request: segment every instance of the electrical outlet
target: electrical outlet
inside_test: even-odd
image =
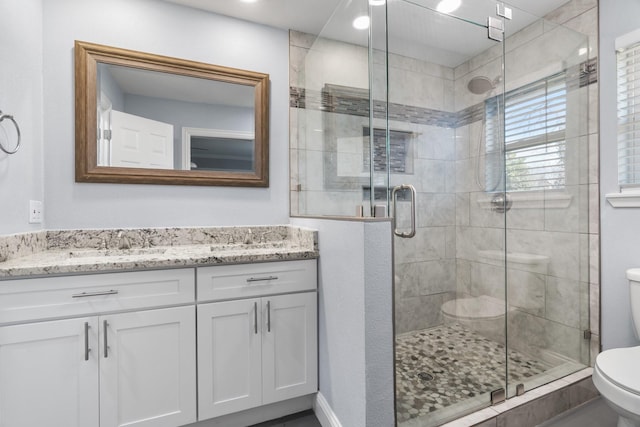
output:
[[[31,200],[29,202],[29,223],[35,224],[36,223],[42,223],[43,217],[43,205],[41,201]]]

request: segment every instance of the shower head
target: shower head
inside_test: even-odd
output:
[[[469,91],[477,95],[485,94],[491,90],[495,89],[497,83],[501,80],[501,76],[498,76],[496,79],[492,80],[487,77],[483,76],[476,76],[469,81],[467,86]]]

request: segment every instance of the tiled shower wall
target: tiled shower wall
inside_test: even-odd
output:
[[[590,260],[597,266],[598,254],[590,251],[591,241],[597,240],[597,146],[597,131],[594,127],[597,101],[589,100],[595,93],[595,71],[586,76],[581,69],[597,56],[597,47],[587,44],[595,41],[597,22],[597,9],[582,2],[575,2],[507,38],[505,45],[505,78],[506,92],[561,70],[567,70],[568,83],[566,145],[566,184],[563,191],[549,190],[526,193],[512,192],[513,205],[506,215],[492,211],[488,205],[489,196],[479,188],[477,175],[484,176],[477,168],[485,163],[478,145],[482,139],[483,127],[480,121],[456,129],[456,207],[457,289],[460,294],[473,296],[486,295],[505,299],[505,277],[503,260],[496,256],[495,250],[507,250],[506,295],[508,302],[509,346],[533,355],[555,359],[559,357],[589,363],[590,340],[584,340],[584,331],[590,328],[590,283],[598,280],[590,271]],[[478,101],[476,96],[461,88],[474,76],[500,76],[500,45],[455,68],[456,94],[456,109],[460,110]],[[557,18],[568,16],[567,8],[578,15],[579,26]],[[593,33],[591,39],[567,28]],[[597,294],[591,312],[597,317]]]
[[[456,295],[455,164],[455,128],[458,118],[454,110],[454,70],[450,68],[396,55],[389,55],[390,130],[411,134],[404,173],[391,173],[390,186],[411,183],[417,188],[417,232],[415,238],[395,240],[396,308],[396,328],[399,333],[441,324],[440,305]],[[369,126],[367,49],[329,40],[316,40],[310,53],[312,37],[291,31],[291,163],[292,215],[354,215],[357,204],[368,206],[362,187],[369,185],[369,171],[363,165],[367,141],[363,136],[363,128]],[[348,106],[361,105],[361,109],[337,113],[326,107],[333,102],[319,95],[326,83],[343,88],[338,94]],[[384,56],[377,51],[375,57],[375,91],[384,85]],[[374,179],[376,187],[387,188],[386,180],[381,176]],[[374,122],[375,127],[384,128],[385,122],[378,117]],[[400,202],[399,214],[405,213],[408,203]],[[326,65],[340,63],[342,67],[332,69]],[[339,180],[330,180],[329,175],[337,173]],[[318,83],[317,76],[322,76],[325,81]],[[314,78],[306,78],[310,73],[313,69]],[[333,61],[325,59],[330,54]]]
[[[449,119],[430,123],[390,120],[389,129],[408,130],[414,132],[413,145],[414,174],[391,174],[390,185],[413,184],[417,191],[416,222],[416,236],[410,239],[395,238],[395,274],[396,332],[401,333],[441,324],[440,308],[444,302],[456,296],[455,179],[455,149],[454,140],[457,117],[454,104],[454,77],[452,68],[395,55],[389,55],[389,103],[414,106],[424,109],[424,117],[435,116],[434,111],[448,113]],[[408,210],[408,202],[399,202],[399,216]]]
[[[345,114],[327,111],[322,93],[326,83],[347,88],[368,88],[368,61],[367,50],[361,47],[317,38],[311,35],[290,31],[290,87],[291,91],[290,132],[291,215],[335,216],[354,216],[356,207],[362,204],[362,186],[368,181],[367,174],[362,165],[362,152],[363,126],[368,126],[368,114],[357,113]],[[356,104],[364,104],[368,108],[368,103],[361,93],[353,98]],[[337,158],[340,144],[341,158]],[[347,61],[346,66],[340,61]],[[340,169],[337,161],[341,161]]]
[[[411,182],[418,191],[418,231],[414,239],[396,239],[396,331],[400,333],[442,324],[441,305],[456,297],[487,295],[504,298],[504,270],[501,260],[482,250],[504,251],[505,216],[489,210],[486,193],[478,187],[476,175],[485,176],[476,169],[483,128],[481,115],[461,120],[465,113],[482,104],[483,97],[469,93],[465,85],[472,76],[482,75],[492,78],[500,74],[499,61],[502,45],[498,45],[454,69],[395,55],[389,56],[390,100],[401,112],[420,110],[429,121],[396,115],[389,125],[392,130],[411,132],[407,174],[391,174],[391,186]],[[518,200],[507,214],[507,251],[547,256],[548,263],[509,263],[507,274],[511,344],[534,353],[541,348],[587,362],[590,342],[582,338],[584,328],[592,330],[591,350],[596,353],[599,347],[598,324],[599,304],[598,283],[597,82],[573,89],[569,98],[570,122],[576,124],[567,129],[567,196],[558,200],[549,193],[535,200]],[[290,43],[291,123],[291,215],[354,215],[356,206],[367,204],[361,188],[368,185],[368,171],[363,164],[363,128],[369,125],[366,91],[368,84],[367,49],[291,31]],[[506,40],[506,91],[549,74],[550,67],[567,68],[597,57],[597,2],[575,0]],[[383,57],[376,51],[374,75],[374,93],[384,79]],[[342,99],[342,107],[327,110],[327,105],[335,105],[335,99],[322,99],[328,83]],[[575,53],[585,40],[563,26],[589,35],[588,55],[579,56]],[[577,106],[585,104],[588,95],[589,106],[582,111]],[[376,185],[387,185],[381,177]]]

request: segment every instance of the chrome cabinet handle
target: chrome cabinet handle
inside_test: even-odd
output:
[[[403,238],[410,238],[415,236],[416,232],[416,192],[415,187],[409,184],[405,184],[398,186],[394,187],[392,191],[393,213],[394,230],[393,231],[396,236]],[[410,190],[411,196],[411,228],[409,232],[401,232],[397,229],[396,225],[397,219],[397,193],[402,190]]]
[[[89,360],[89,354],[91,350],[89,347],[89,323],[85,321],[84,326],[84,339],[85,343],[84,350],[84,360],[87,361]]]
[[[276,276],[266,276],[264,277],[251,277],[246,279],[247,283],[252,282],[265,281],[276,280],[279,278]]]
[[[267,301],[267,331],[270,332],[271,332],[271,316],[270,301]]]
[[[90,297],[97,296],[110,295],[114,295],[118,294],[119,290],[109,290],[107,291],[86,292],[82,292],[77,294],[73,294],[71,298],[77,298]]]
[[[104,358],[108,358],[108,341],[107,332],[108,324],[107,320],[104,320],[103,325],[103,334],[104,354]]]
[[[258,311],[257,302],[254,302],[254,333],[257,334],[258,332]]]

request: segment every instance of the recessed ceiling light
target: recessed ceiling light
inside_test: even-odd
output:
[[[461,0],[441,0],[438,4],[436,8],[437,11],[443,13],[449,13],[454,11],[459,8],[461,4]]]
[[[380,6],[385,4],[386,2],[386,0],[369,0],[369,5],[374,6]]]
[[[370,20],[369,16],[364,15],[358,17],[354,19],[352,24],[355,29],[362,30],[368,29],[370,24]]]

